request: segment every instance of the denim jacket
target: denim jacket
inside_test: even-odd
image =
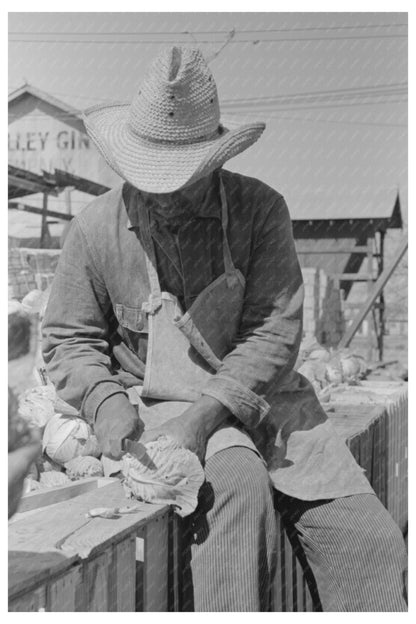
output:
[[[337,439],[309,381],[293,370],[302,334],[303,283],[293,239],[291,222],[284,197],[260,181],[223,170],[222,175],[228,206],[228,239],[234,263],[247,282],[240,326],[231,350],[223,359],[221,368],[209,380],[203,392],[221,401],[248,431],[267,463],[276,487],[290,495],[305,499],[327,498],[372,490],[343,442]],[[95,199],[74,219],[60,258],[43,325],[43,351],[48,373],[61,398],[79,410],[87,420],[93,421],[98,407],[109,396],[141,383],[144,376],[147,326],[142,307],[150,293],[138,217],[138,202],[143,201],[140,192],[125,184]],[[220,209],[214,184],[212,194],[176,228],[175,238],[179,255],[172,246],[172,237],[164,235],[164,224],[155,219],[151,225],[162,287],[181,298],[186,309],[204,288],[223,272],[222,259]]]

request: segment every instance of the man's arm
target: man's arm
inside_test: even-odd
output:
[[[235,341],[235,348],[224,358],[221,368],[208,382],[201,398],[194,403],[181,415],[157,429],[143,433],[143,441],[149,441],[164,433],[172,436],[181,444],[197,453],[200,457],[204,458],[206,441],[216,428],[232,414],[238,418],[249,428],[256,427],[269,410],[267,399],[277,384],[281,384],[294,365],[297,357],[302,331],[303,281],[294,245],[291,221],[284,198],[278,198],[268,212],[254,249],[247,277],[244,304],[240,329]]]
[[[111,370],[108,340],[108,325],[106,319],[106,312],[111,305],[104,283],[98,271],[89,245],[78,219],[74,219],[63,249],[53,283],[43,325],[43,354],[48,374],[55,386],[60,397],[80,411],[82,417],[90,422],[94,421],[98,409],[103,402],[113,395],[123,393],[127,404],[129,404],[124,388],[113,377]]]
[[[272,391],[281,384],[292,370],[296,360],[302,334],[303,298],[304,294],[302,276],[294,244],[290,216],[284,199],[280,196],[272,203],[255,244],[246,281],[246,287],[242,318],[234,349],[224,358],[221,369],[208,381],[203,393],[218,400],[248,427],[256,427],[270,408],[268,401]]]

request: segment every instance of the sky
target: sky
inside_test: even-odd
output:
[[[228,168],[262,179],[284,195],[289,206],[322,208],[322,214],[333,201],[343,210],[374,204],[383,192],[400,191],[405,215],[407,210],[407,17],[404,13],[9,13],[9,90],[14,89],[26,81],[79,108],[111,100],[130,100],[138,88],[148,64],[164,45],[180,43],[199,46],[207,57],[217,83],[224,122],[266,121],[266,131],[258,143],[228,163]]]

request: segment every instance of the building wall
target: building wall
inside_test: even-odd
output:
[[[9,104],[8,153],[9,164],[41,174],[45,171],[52,172],[57,168],[111,187],[119,184],[121,180],[105,162],[87,135],[81,119],[28,94]],[[11,236],[15,239],[27,239],[33,235],[33,227],[29,227],[30,216],[21,211],[16,222],[15,216],[9,226]],[[76,191],[70,191],[71,213],[76,214],[94,198],[90,195]],[[58,197],[48,196],[48,209],[56,211],[67,212],[66,194],[62,193]],[[24,197],[20,201],[25,204],[42,207],[43,198],[41,193]],[[61,222],[58,229],[63,230],[66,222]],[[39,234],[40,238],[41,217],[39,216]]]

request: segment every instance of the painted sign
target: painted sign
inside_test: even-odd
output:
[[[57,168],[85,178],[111,186],[120,180],[108,167],[84,131],[81,122],[72,118],[72,123],[65,123],[68,115],[57,111],[56,116],[47,114],[40,110],[31,109],[28,113],[9,123],[8,144],[8,160],[9,164],[38,173],[45,171],[53,172]],[[74,122],[79,125],[80,129],[74,128]]]

